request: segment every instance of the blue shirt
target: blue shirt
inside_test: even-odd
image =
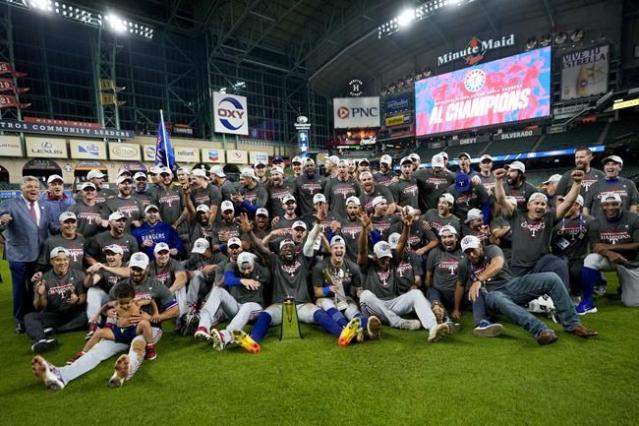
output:
[[[59,219],[60,214],[68,209],[68,208],[76,202],[71,195],[71,194],[65,191],[61,199],[54,199],[50,197],[48,192],[44,191],[39,198],[39,202],[44,208],[50,212],[50,220],[49,227],[54,233],[58,233],[60,228]]]
[[[175,248],[179,252],[183,250],[182,243],[177,233],[172,226],[162,221],[159,221],[152,225],[145,221],[139,228],[133,230],[132,233],[136,239],[141,250],[147,254],[151,260],[155,257],[153,251],[156,244],[163,242],[168,244],[169,248]],[[144,246],[143,242],[148,239],[151,239],[154,244],[150,246]]]

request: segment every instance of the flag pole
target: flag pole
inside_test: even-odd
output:
[[[164,110],[160,109],[161,122],[162,134],[164,146],[166,161],[166,166],[170,168],[169,156],[167,144],[167,140],[166,129],[163,117],[163,111]]]

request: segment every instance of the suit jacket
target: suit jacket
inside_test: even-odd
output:
[[[43,242],[48,236],[49,225],[51,221],[49,210],[44,207],[43,203],[39,202],[40,214],[39,227],[34,221],[28,208],[26,203],[22,197],[5,200],[0,206],[0,216],[8,213],[14,219],[4,226],[0,226],[0,231],[4,231],[5,245],[5,251],[7,260],[11,262],[32,262],[37,260]]]

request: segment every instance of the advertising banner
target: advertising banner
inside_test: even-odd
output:
[[[226,150],[226,162],[230,164],[248,164],[248,152],[239,150]]]
[[[609,45],[602,45],[596,47],[568,53],[562,56],[561,61],[561,99],[566,100],[596,95],[606,93],[608,88],[609,56]]]
[[[334,120],[334,129],[345,128],[371,128],[380,126],[380,116],[379,97],[356,97],[352,98],[333,98]]]
[[[68,158],[67,151],[66,140],[64,139],[41,137],[26,137],[26,156],[33,158]]]
[[[101,141],[85,140],[69,140],[70,152],[71,159],[80,159],[103,160],[107,159],[106,147],[105,143]]]
[[[175,158],[177,162],[188,163],[196,163],[200,162],[200,150],[194,147],[176,146],[178,145],[174,146]]]
[[[201,150],[202,162],[208,162],[216,164],[225,162],[225,155],[224,151],[214,148],[205,148]]]
[[[142,145],[143,161],[148,162],[155,162],[155,145]]]
[[[384,114],[386,117],[397,114],[401,112],[409,111],[411,106],[410,97],[411,96],[408,92],[404,94],[389,96],[385,97],[383,101],[383,106]]]
[[[119,139],[132,139],[134,136],[134,132],[129,130],[122,130],[98,128],[91,128],[74,126],[62,124],[55,124],[33,123],[24,121],[6,120],[0,120],[0,130],[14,132],[32,133],[43,134],[96,138]]]
[[[109,157],[111,160],[132,161],[140,161],[141,157],[140,150],[140,146],[136,144],[113,143],[109,143]]]
[[[247,98],[243,96],[233,95],[218,92],[214,92],[214,124],[215,132],[220,133],[244,135],[249,135],[247,104]]]
[[[0,156],[5,157],[23,157],[22,147],[18,136],[0,136]]]
[[[267,152],[255,152],[251,151],[250,153],[249,151],[249,156],[250,164],[254,164],[258,162],[258,161],[268,165],[269,161],[269,156]]]
[[[416,132],[417,136],[449,132],[478,127],[546,117],[550,114],[551,47],[546,47],[468,68],[417,81],[415,86]]]

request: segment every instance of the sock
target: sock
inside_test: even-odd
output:
[[[269,327],[271,323],[272,319],[269,313],[265,312],[261,312],[258,316],[256,322],[251,331],[250,335],[253,340],[257,342],[261,341],[266,335]]]
[[[326,313],[341,327],[344,328],[348,323],[348,322],[343,314],[335,308],[331,308],[327,310],[326,309]]]
[[[596,284],[600,281],[601,275],[598,270],[587,267],[584,266],[581,271],[582,290],[583,300],[589,302],[593,302],[593,291]]]
[[[328,313],[322,310],[323,309],[319,309],[313,314],[313,318],[316,324],[320,325],[323,329],[334,336],[339,337],[342,331],[342,327],[339,326],[336,321],[331,318]]]

